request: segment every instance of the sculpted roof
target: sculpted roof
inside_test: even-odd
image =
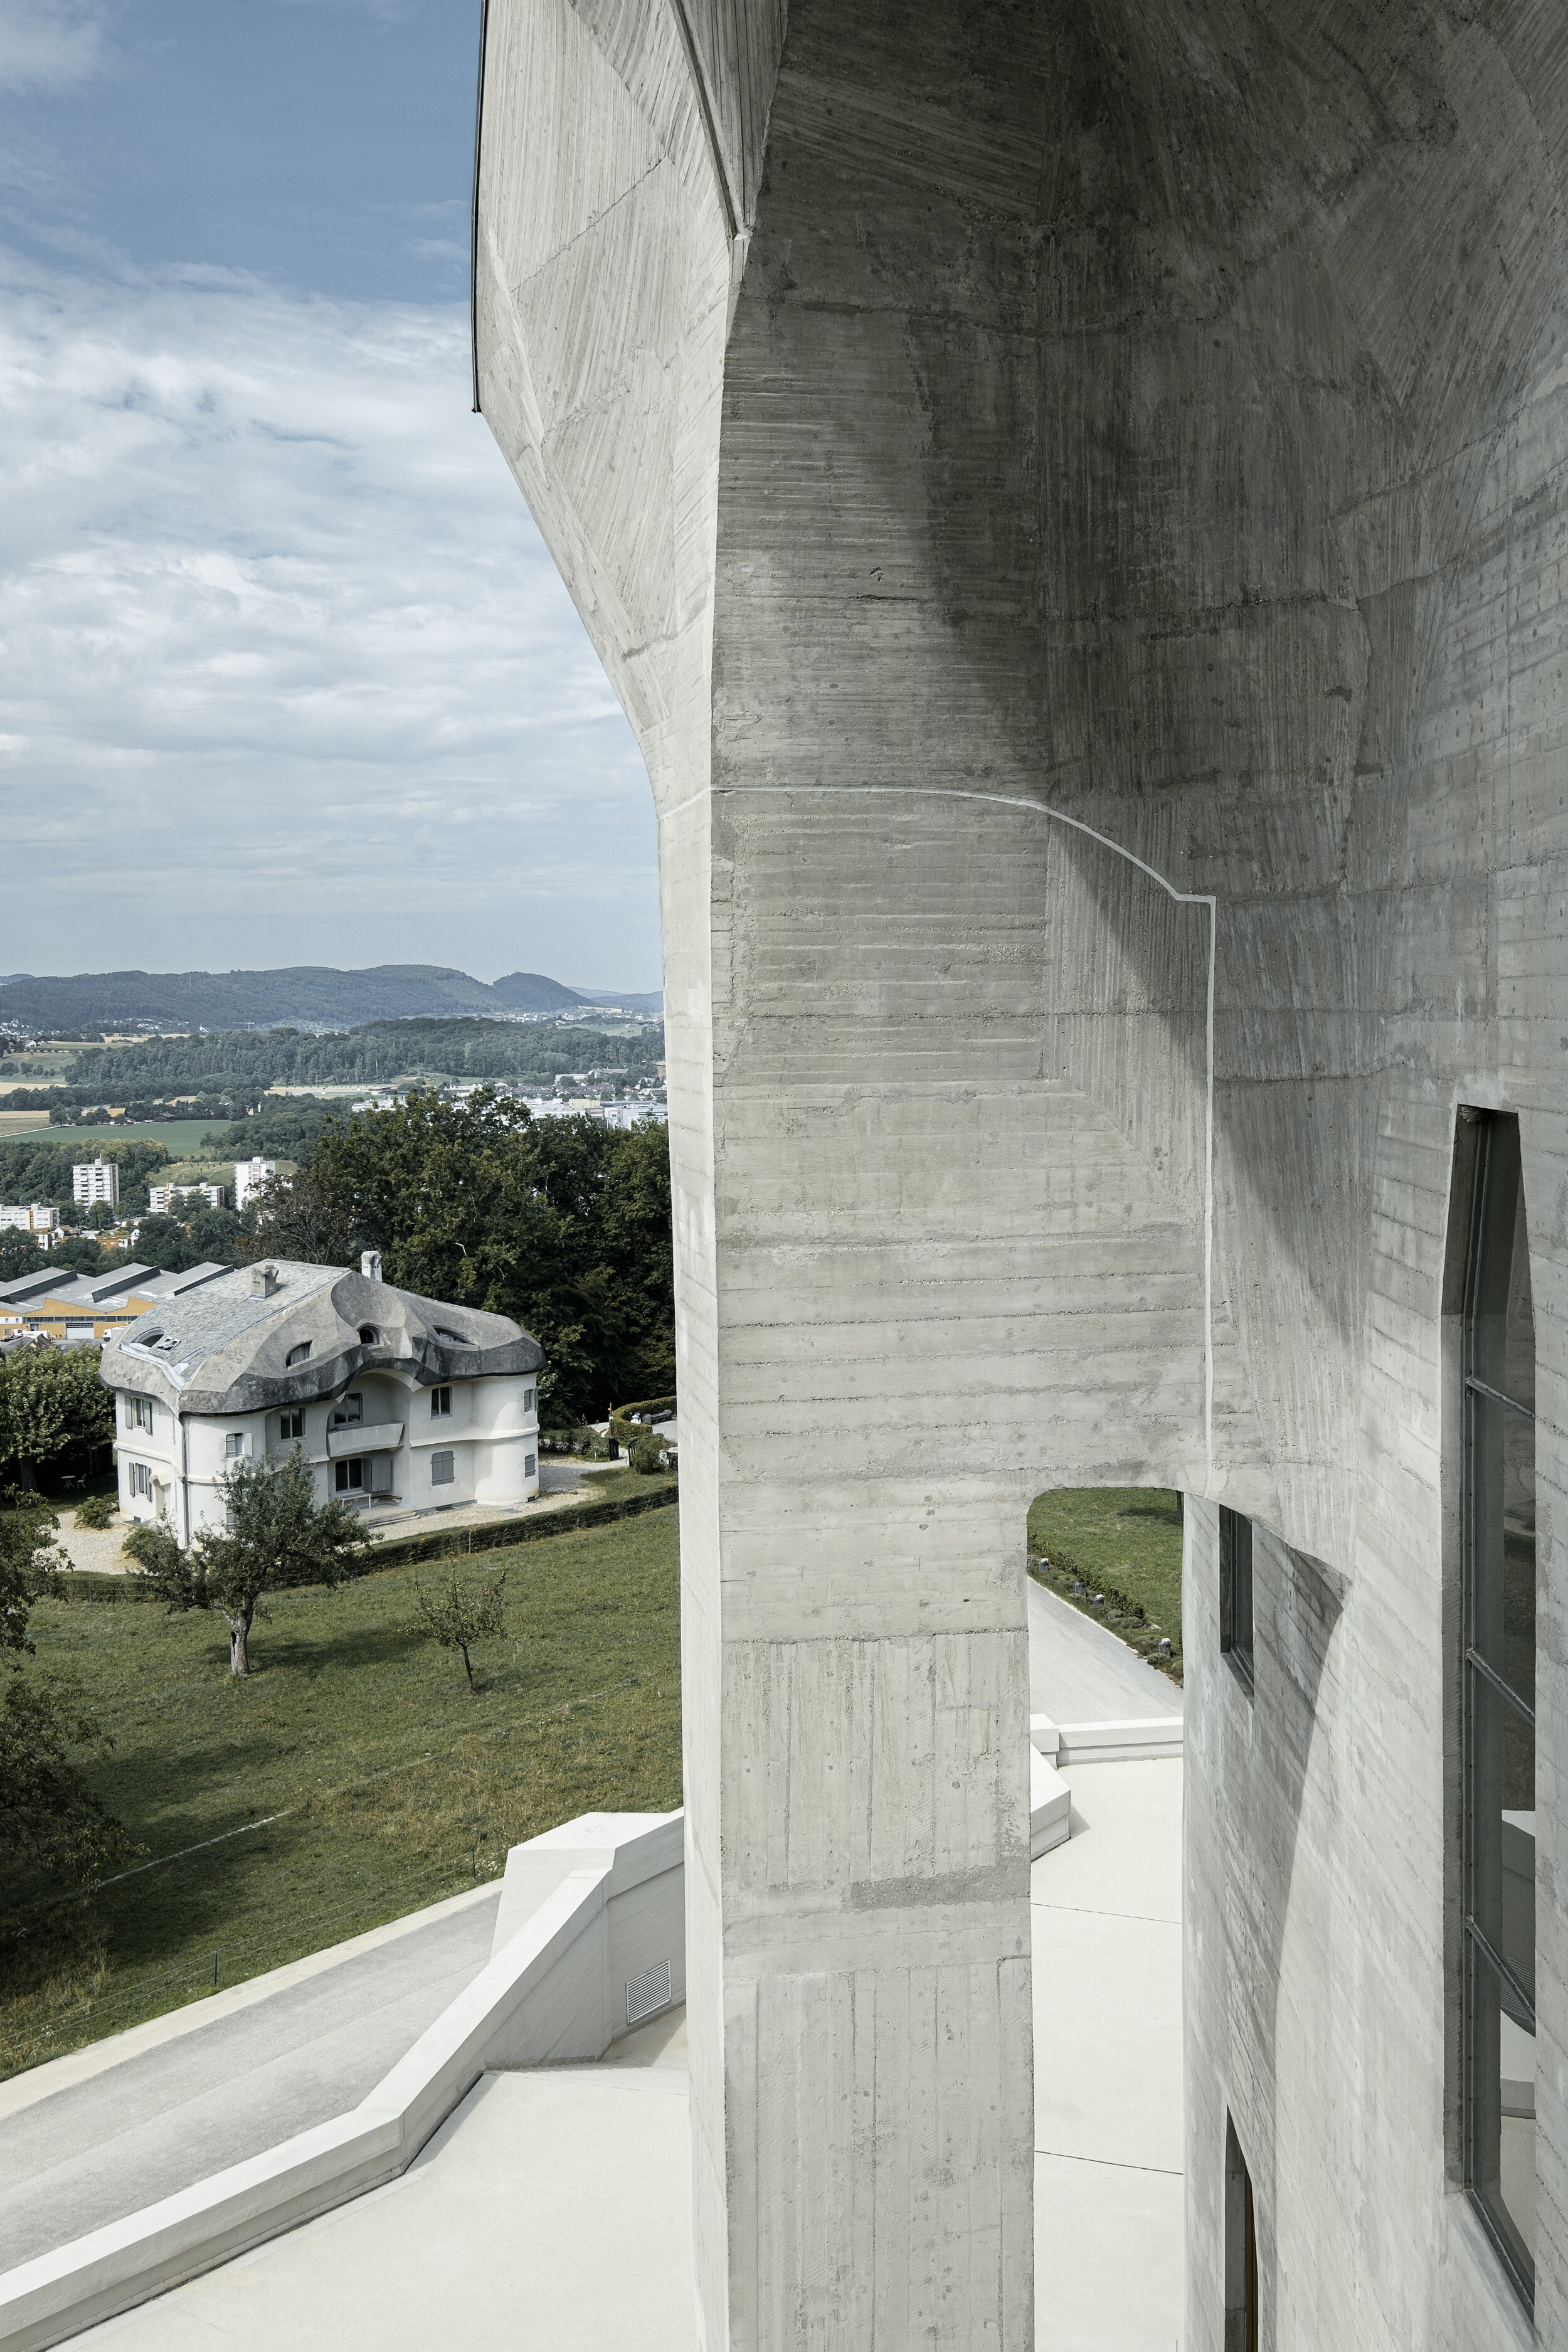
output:
[[[542,1368],[544,1355],[537,1341],[509,1318],[420,1297],[346,1269],[279,1260],[233,1270],[187,1294],[159,1303],[104,1346],[100,1376],[109,1386],[158,1396],[182,1412],[233,1414],[331,1397],[368,1368],[397,1365],[425,1385],[488,1373],[526,1373]],[[287,1360],[302,1348],[310,1352],[293,1365]]]

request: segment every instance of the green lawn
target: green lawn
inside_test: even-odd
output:
[[[165,1145],[173,1161],[199,1156],[204,1137],[221,1130],[221,1123],[211,1119],[153,1121],[135,1124],[115,1119],[107,1126],[76,1127],[48,1124],[47,1113],[39,1113],[37,1126],[7,1130],[5,1140],[12,1143],[38,1137],[57,1143],[101,1148],[107,1144],[130,1139],[158,1141]],[[227,1182],[232,1183],[233,1154],[229,1156]]]
[[[1027,1517],[1027,1541],[1032,1562],[1043,1556],[1050,1567],[1036,1570],[1041,1580],[1104,1622],[1133,1646],[1146,1651],[1163,1633],[1173,1642],[1172,1672],[1181,1679],[1183,1528],[1176,1494],[1161,1488],[1055,1489],[1036,1498]],[[1143,1612],[1144,1622],[1114,1606],[1113,1594],[1120,1594]],[[1105,1590],[1112,1604],[1104,1611],[1094,1609],[1092,1595]],[[1069,1590],[1074,1580],[1082,1580],[1089,1590],[1081,1599]]]
[[[464,1580],[506,1572],[506,1636],[477,1649],[478,1696],[470,1697],[459,1660],[410,1632],[415,1570],[383,1570],[340,1591],[277,1595],[252,1636],[253,1679],[231,1684],[222,1620],[197,1614],[172,1618],[144,1601],[41,1602],[33,1613],[38,1668],[68,1673],[116,1745],[93,1783],[152,1857],[184,1855],[126,1877],[86,1901],[13,1878],[0,1883],[0,2076],[202,1996],[244,1979],[500,1874],[509,1846],[586,1810],[667,1810],[680,1802],[677,1511],[670,1509],[463,1562]]]

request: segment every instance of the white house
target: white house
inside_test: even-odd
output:
[[[106,1161],[100,1156],[90,1162],[72,1164],[73,1197],[77,1203],[89,1206],[103,1202],[112,1208],[118,1208],[120,1193],[120,1171],[118,1161]]]
[[[509,1318],[418,1297],[382,1282],[378,1254],[366,1253],[361,1272],[281,1260],[234,1270],[142,1316],[103,1348],[100,1377],[115,1393],[121,1509],[135,1519],[164,1519],[181,1543],[225,1520],[219,1482],[238,1460],[281,1461],[298,1446],[312,1470],[317,1499],[433,1511],[461,1503],[518,1503],[538,1493],[538,1343]]]

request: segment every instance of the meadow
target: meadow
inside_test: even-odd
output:
[[[67,1676],[114,1743],[88,1777],[142,1849],[90,1897],[10,1876],[0,1886],[0,2076],[6,2075],[500,1874],[509,1846],[587,1810],[666,1811],[680,1803],[678,1513],[674,1509],[484,1555],[458,1568],[464,1582],[505,1574],[505,1635],[476,1645],[477,1695],[470,1695],[460,1661],[414,1631],[415,1588],[451,1570],[380,1570],[331,1593],[312,1589],[272,1597],[252,1636],[250,1681],[230,1682],[222,1619],[200,1613],[172,1616],[142,1598],[45,1600],[34,1612],[37,1670]]]

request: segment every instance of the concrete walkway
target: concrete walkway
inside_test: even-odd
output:
[[[574,2345],[584,2352],[694,2352],[684,2019],[666,2019],[626,2039],[597,2066],[485,2076],[402,2179],[74,2340],[130,2352],[257,2352],[282,2344],[375,2352],[458,2343],[474,2352]],[[1071,1768],[1072,1837],[1032,1870],[1036,2053],[1037,2347],[1047,2352],[1173,2352],[1183,2307],[1180,1760]],[[364,2095],[488,1957],[499,1888],[489,1888],[387,1930],[0,2086],[0,2244],[14,2263],[346,2108]],[[1031,1687],[1034,1708],[1068,1722],[1180,1714],[1182,1693],[1100,1628],[1030,1583]]]
[[[357,2105],[489,1959],[500,1897],[500,1882],[308,1960],[23,2074],[0,2087],[0,2263],[9,2269]]]
[[[1027,1580],[1031,1713],[1047,1715],[1058,1723],[1173,1717],[1185,1712],[1182,1685],[1147,1664],[1112,1633],[1031,1578]]]
[[[402,2179],[73,2341],[136,2352],[275,2352],[281,2347],[335,2352],[695,2352],[687,2073],[683,2011],[629,2036],[595,2065],[486,2074]]]
[[[115,2352],[423,2352],[448,2345],[470,2352],[695,2352],[684,2019],[658,2021],[594,2066],[487,2074],[402,2179],[72,2340]],[[1036,2058],[1036,2352],[1177,2352],[1184,2297],[1179,1760],[1078,1767],[1073,1772],[1074,1836],[1032,1870]]]
[[[1176,2352],[1184,2299],[1182,1955],[1182,1759],[1076,1766],[1066,1773],[1072,1793],[1071,1838],[1036,1864],[1031,1874],[1036,2099],[1036,2342],[1038,2352]]]

